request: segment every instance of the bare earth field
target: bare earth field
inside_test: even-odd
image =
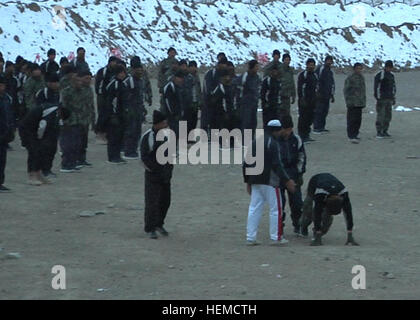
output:
[[[354,234],[361,247],[344,247],[346,235],[343,215],[337,217],[330,231],[324,238],[324,247],[309,247],[309,239],[296,238],[292,233],[289,214],[285,231],[290,243],[283,247],[268,246],[268,211],[262,217],[259,235],[262,246],[245,247],[245,231],[249,199],[242,181],[241,167],[237,165],[179,165],[175,167],[172,185],[172,203],[166,222],[170,237],[150,241],[143,231],[144,197],[144,172],[138,160],[123,166],[111,166],[106,163],[106,147],[91,136],[88,158],[94,166],[72,174],[59,174],[60,156],[56,157],[54,170],[59,175],[53,185],[34,187],[26,185],[26,153],[16,140],[13,144],[15,151],[9,152],[5,185],[13,189],[13,193],[0,194],[0,269],[0,299],[382,299],[420,299],[420,192],[420,159],[407,159],[407,155],[420,157],[419,129],[420,111],[394,112],[390,130],[393,140],[375,140],[375,118],[372,94],[373,74],[366,74],[369,99],[361,130],[362,143],[351,145],[346,138],[345,106],[341,93],[345,75],[336,75],[337,89],[337,102],[332,104],[327,126],[331,131],[330,135],[314,136],[317,141],[307,146],[308,162],[305,184],[314,173],[331,172],[341,179],[349,190],[354,212],[355,227]],[[397,105],[420,106],[420,71],[395,74],[398,86]],[[64,265],[67,276],[67,290],[54,290],[51,286],[53,265]],[[367,290],[354,290],[351,285],[353,265],[363,265],[366,269]],[[105,214],[87,218],[78,217],[82,210],[103,210]],[[21,253],[20,259],[5,259],[8,252]],[[292,115],[297,122],[296,104]],[[159,103],[155,94],[155,107]]]

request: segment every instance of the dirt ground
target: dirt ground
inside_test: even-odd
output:
[[[249,197],[245,190],[239,165],[179,165],[175,167],[172,183],[172,204],[165,224],[171,236],[154,240],[148,239],[143,231],[144,197],[144,172],[138,160],[123,166],[111,166],[106,163],[106,147],[91,136],[88,157],[94,166],[72,174],[59,174],[60,160],[58,154],[53,168],[58,177],[53,185],[34,187],[26,184],[26,153],[15,140],[12,145],[16,151],[9,152],[5,184],[14,192],[0,195],[0,279],[0,299],[286,299],[420,299],[420,239],[418,231],[420,226],[420,159],[407,159],[407,155],[420,157],[419,131],[420,111],[394,112],[390,130],[393,140],[375,140],[375,118],[372,92],[373,74],[366,74],[369,99],[361,130],[362,142],[358,145],[350,144],[346,137],[345,105],[341,93],[345,75],[336,76],[338,101],[332,105],[327,125],[332,133],[315,137],[317,141],[307,146],[308,161],[305,184],[314,173],[331,172],[341,179],[349,190],[354,212],[354,235],[361,247],[344,247],[346,234],[343,215],[337,217],[322,247],[309,247],[309,240],[293,236],[288,214],[285,232],[290,243],[283,247],[269,247],[267,210],[262,218],[259,233],[260,247],[245,247],[245,233]],[[397,105],[420,106],[420,71],[396,73],[398,89]],[[63,265],[66,269],[66,290],[54,290],[51,286],[53,265]],[[353,265],[363,265],[366,269],[366,290],[354,290],[351,285]],[[103,210],[105,214],[87,218],[78,217],[82,210]],[[6,253],[20,252],[20,259],[6,259]],[[292,116],[297,120],[296,104]]]

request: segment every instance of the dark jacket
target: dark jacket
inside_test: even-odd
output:
[[[58,73],[60,68],[58,64],[54,61],[50,61],[48,60],[44,62],[40,66],[42,74],[45,76],[46,80],[49,75],[56,73],[56,74]]]
[[[265,77],[262,82],[260,94],[261,96],[261,104],[263,109],[267,107],[275,107],[279,105],[280,103],[280,99],[282,91],[281,81],[275,78],[267,77]]]
[[[395,99],[396,91],[395,77],[394,76],[392,72],[387,72],[384,70],[378,73],[377,73],[374,79],[374,95],[376,99]]]
[[[233,107],[233,96],[231,92],[231,86],[227,86],[222,84],[223,83],[219,83],[216,87],[211,93],[210,98],[211,101],[210,106],[215,112],[221,114],[219,113],[227,114],[225,115],[231,114]]]
[[[282,162],[284,168],[290,178],[296,181],[299,176],[305,173],[306,169],[306,155],[304,145],[301,138],[297,134],[292,133],[287,140],[280,138],[277,140],[280,146],[280,150]]]
[[[90,71],[90,70],[89,66],[85,60],[82,61],[77,59],[77,57],[71,61],[71,64],[75,67],[76,71],[77,72],[82,71],[86,71],[84,70]]]
[[[12,109],[13,100],[11,96],[5,93],[0,97],[0,144],[6,144],[14,140],[14,119]]]
[[[313,199],[314,203],[314,211],[313,209],[315,230],[321,230],[322,213],[325,208],[325,199],[330,195],[339,195],[343,196],[343,207],[342,207],[346,222],[347,230],[352,230],[353,226],[353,222],[352,209],[348,193],[344,185],[336,177],[331,174],[327,173],[319,173],[321,174],[314,175],[309,181],[308,185],[307,196]]]
[[[149,174],[155,182],[164,183],[169,183],[171,179],[172,175],[173,165],[168,163],[164,164],[159,163],[156,158],[156,152],[161,145],[168,142],[166,137],[164,141],[156,141],[156,133],[152,127],[144,133],[141,138],[140,143],[140,147],[141,159],[144,165],[146,170],[146,174]]]
[[[171,81],[165,85],[163,89],[164,106],[163,110],[169,117],[176,118],[181,118],[184,112],[183,107],[183,101],[182,92],[181,88],[175,85],[173,81]]]
[[[317,68],[315,72],[317,75],[319,80],[318,83],[318,91],[317,89],[318,97],[322,100],[329,100],[333,95],[334,97],[335,90],[335,86],[334,75],[330,67],[326,66],[327,65],[322,65]]]
[[[126,111],[128,117],[131,118],[132,116],[136,118],[140,116],[143,120],[144,118],[145,111],[144,104],[144,99],[145,87],[144,78],[139,79],[131,75],[129,75],[123,82],[128,89],[129,95],[127,100]]]
[[[314,72],[309,72],[305,70],[301,72],[298,76],[298,98],[301,99],[303,98],[307,100],[311,100],[316,99],[317,94],[318,78],[317,74]]]
[[[21,126],[21,135],[23,144],[27,146],[35,146],[39,143],[43,141],[47,141],[56,142],[57,138],[59,134],[59,127],[58,104],[45,103],[34,108],[30,110],[23,120]]]
[[[60,99],[60,95],[59,91],[54,91],[46,87],[37,92],[35,96],[36,102],[37,105],[46,104],[44,103],[54,104],[58,104]]]
[[[252,148],[248,149],[248,153],[246,159],[250,159],[251,154],[250,153],[252,149],[252,155],[254,158],[257,150],[256,147],[257,141],[260,143],[264,143],[264,165],[263,172],[258,175],[247,175],[246,168],[255,168],[258,163],[251,164],[243,163],[243,170],[244,182],[250,184],[257,184],[270,185],[274,187],[279,187],[283,183],[287,182],[290,178],[284,169],[281,158],[280,147],[278,143],[272,135],[267,132],[265,132],[263,137],[260,137],[254,140],[252,144]]]
[[[113,76],[113,73],[108,66],[102,67],[104,68],[99,69],[95,77],[95,93],[99,95],[104,94],[106,88],[110,81]]]

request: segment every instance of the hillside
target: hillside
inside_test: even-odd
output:
[[[180,56],[197,60],[202,64],[212,64],[218,51],[224,51],[236,63],[246,62],[256,53],[270,53],[275,48],[291,52],[294,66],[302,64],[309,55],[319,60],[327,53],[334,54],[338,66],[346,66],[357,60],[372,66],[380,60],[393,59],[399,67],[420,67],[419,47],[420,43],[420,6],[410,6],[398,3],[372,7],[366,4],[341,5],[317,4],[301,4],[294,6],[290,3],[274,2],[259,6],[229,1],[217,1],[213,4],[199,4],[195,2],[182,2],[149,0],[145,1],[110,1],[88,0],[81,1],[59,0],[39,1],[10,1],[0,4],[0,49],[6,58],[13,60],[18,53],[33,60],[39,53],[43,59],[48,48],[55,47],[60,55],[68,55],[81,45],[86,48],[88,62],[94,70],[104,64],[111,48],[118,48],[124,56],[139,54],[145,62],[155,63],[166,56],[166,49],[170,46],[176,46]],[[62,18],[57,17],[55,9],[61,6],[65,9]],[[365,26],[359,29],[352,28],[352,24]]]

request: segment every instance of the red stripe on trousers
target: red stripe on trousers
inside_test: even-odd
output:
[[[279,188],[275,188],[277,201],[278,209],[278,239],[276,240],[281,240],[283,233],[282,213],[282,209],[280,193]]]

